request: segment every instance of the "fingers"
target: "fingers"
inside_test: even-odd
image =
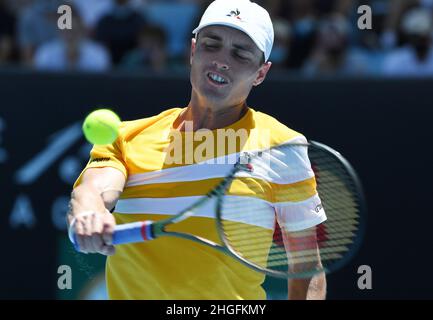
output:
[[[110,255],[114,254],[115,250],[111,244],[112,242],[112,235],[115,225],[115,220],[111,213],[106,213],[102,214],[96,213],[77,217],[74,227],[77,241],[79,246],[79,250],[84,253],[100,253],[106,255]]]
[[[102,234],[102,238],[105,244],[110,245],[112,245],[112,239],[114,231],[115,226],[115,224],[116,226],[114,217],[112,214],[108,214],[104,216],[103,229]]]
[[[83,229],[83,236],[82,234],[83,245],[84,245],[82,249],[87,253],[93,253],[94,251],[93,246],[91,242],[92,230],[92,224],[90,216],[84,216],[82,221],[81,222]]]
[[[103,240],[102,239],[102,231],[103,227],[100,215],[99,214],[95,214],[91,216],[91,221],[90,223],[92,227],[92,232],[90,238],[90,245],[93,249],[93,252],[99,252],[102,248],[104,244]]]
[[[111,245],[103,245],[101,249],[100,253],[105,255],[110,256],[115,254],[115,247]]]
[[[113,255],[115,252],[115,248],[112,244],[112,242],[113,234],[116,223],[113,215],[107,211],[107,215],[104,215],[104,219],[102,229],[102,239],[104,243],[104,245],[102,249],[103,254],[108,255]]]
[[[75,236],[75,240],[77,243],[80,252],[87,253],[87,251],[85,251],[86,246],[84,243],[84,237],[83,239],[84,233],[84,227],[82,222],[77,220],[76,221],[74,227],[73,225]]]

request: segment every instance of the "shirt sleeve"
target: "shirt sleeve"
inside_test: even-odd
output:
[[[296,146],[275,155],[277,158],[275,171],[282,172],[278,184],[273,184],[273,204],[276,214],[277,221],[282,228],[289,232],[302,230],[310,228],[319,224],[326,220],[326,215],[316,188],[316,181],[308,155],[308,149],[304,146]],[[306,143],[307,141],[304,137],[300,137],[297,142]]]
[[[90,158],[86,166],[79,176],[74,184],[74,188],[78,186],[81,182],[83,173],[90,168],[96,168],[111,167],[117,169],[123,173],[126,178],[128,176],[126,164],[124,160],[123,153],[121,146],[121,140],[119,137],[113,144],[103,145],[94,145],[90,153]]]

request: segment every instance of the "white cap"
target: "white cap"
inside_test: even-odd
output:
[[[216,0],[211,3],[202,16],[199,26],[192,33],[196,34],[205,27],[213,25],[221,25],[231,27],[240,30],[247,34],[264,54],[266,62],[268,60],[272,49],[274,38],[274,34],[273,25],[269,14],[265,9],[249,0]]]
[[[402,27],[403,31],[409,34],[423,35],[427,35],[431,33],[433,28],[433,20],[430,11],[420,8],[415,8],[406,13],[403,18],[402,23]]]

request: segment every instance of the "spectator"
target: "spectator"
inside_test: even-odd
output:
[[[407,44],[401,48],[396,49],[390,52],[385,58],[383,69],[383,74],[389,76],[433,76],[433,52],[431,44],[431,40],[433,27],[433,21],[431,11],[421,8],[415,8],[404,14],[401,26],[404,34],[407,40]]]
[[[383,49],[387,51],[393,49],[397,46],[401,45],[401,37],[399,25],[405,12],[419,5],[420,0],[393,0],[392,4],[388,3],[388,13],[385,19],[384,24],[384,29],[381,36],[381,41]]]
[[[320,24],[315,46],[310,57],[306,62],[303,68],[303,72],[308,76],[323,75],[341,75],[366,74],[370,72],[367,57],[349,47],[349,25],[346,19],[342,15],[336,14],[325,20]]]
[[[33,60],[33,55],[37,47],[46,42],[54,39],[58,36],[57,31],[57,21],[58,17],[57,10],[63,1],[59,0],[34,0],[18,15],[18,42],[22,64],[31,65]]]
[[[10,63],[13,58],[14,49],[15,25],[15,18],[12,14],[8,9],[4,1],[5,0],[0,0],[0,65]]]
[[[289,53],[291,34],[290,24],[287,20],[280,18],[274,18],[273,24],[274,28],[274,43],[272,51],[270,56],[270,60],[273,68],[280,69],[284,68],[287,63],[287,58],[288,60]]]
[[[99,71],[107,70],[110,66],[110,59],[108,51],[102,46],[94,42],[87,37],[86,29],[79,15],[77,13],[73,14],[72,29],[59,30],[61,37],[42,45],[35,54],[34,65],[37,69],[59,71],[64,70]]]
[[[317,26],[316,21],[316,13],[314,7],[314,0],[294,0],[289,3],[289,6],[286,11],[289,12],[289,21],[291,21],[293,34],[290,46],[290,54],[287,63],[287,67],[298,69],[304,64],[305,60],[309,55],[314,45],[314,40]]]
[[[350,13],[356,11],[356,6],[357,2],[361,2],[357,0],[318,0],[319,3],[329,3],[331,8],[331,12],[328,13],[331,14],[340,14],[346,17],[347,18],[352,14]],[[366,2],[364,0],[362,3]],[[357,4],[361,5],[361,3]]]
[[[121,60],[126,52],[128,52],[136,47],[136,40],[141,29],[145,24],[145,20],[142,15],[133,9],[128,0],[115,0],[113,8],[107,15],[103,16],[97,24],[96,31],[96,39],[105,44],[109,49],[111,53],[113,63],[117,65]]]
[[[162,28],[155,26],[145,26],[140,32],[138,38],[138,47],[126,54],[122,61],[122,66],[128,68],[147,68],[157,72],[165,69],[167,64],[166,41],[166,36]]]
[[[17,16],[17,14],[25,9],[31,5],[34,1],[35,0],[4,0],[4,1],[12,12]]]
[[[146,7],[145,14],[148,23],[163,28],[166,35],[167,42],[166,46],[169,57],[172,64],[183,64],[185,56],[189,56],[190,42],[192,36],[191,31],[191,23],[199,12],[200,8],[195,2],[175,1],[174,3],[159,1],[160,2],[151,3]]]
[[[113,5],[114,0],[99,0],[95,1],[83,0],[69,0],[77,9],[86,27],[92,32],[95,27],[96,23],[100,20],[100,18],[109,12]]]

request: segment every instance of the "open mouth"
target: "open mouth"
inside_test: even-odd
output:
[[[207,75],[208,79],[213,83],[217,85],[223,85],[228,83],[228,81],[224,78],[218,75],[211,72],[210,71]]]

